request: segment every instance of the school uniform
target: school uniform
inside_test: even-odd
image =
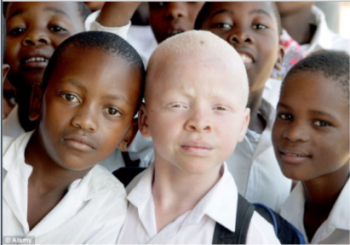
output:
[[[4,136],[12,137],[14,138],[24,133],[26,133],[25,132],[21,125],[19,121],[18,112],[18,105],[16,105],[12,110],[8,116],[7,118],[2,121],[3,125],[2,129],[3,135]]]
[[[94,244],[98,244],[115,243],[125,219],[127,207],[125,190],[122,184],[109,172],[101,166],[94,166],[83,178],[78,179],[71,183],[66,194],[60,202],[30,231],[27,220],[28,204],[28,181],[33,169],[32,166],[25,164],[24,154],[27,144],[33,132],[29,132],[21,135],[17,138],[3,137],[3,174],[2,178],[3,182],[3,231],[2,236],[35,237],[35,244],[46,244],[50,243],[61,244],[81,244],[85,243]]]
[[[207,193],[195,207],[177,218],[158,233],[157,231],[155,213],[155,208],[152,193],[152,184],[154,172],[154,166],[153,164],[147,169],[135,178],[128,186],[127,190],[128,194],[127,198],[129,202],[127,217],[117,243],[122,244],[185,244],[211,244],[213,240],[214,228],[217,222],[234,233],[235,228],[238,193],[233,178],[229,173],[225,162],[223,165],[223,175],[213,188]],[[262,243],[279,244],[279,240],[275,236],[272,226],[257,213],[254,212],[247,234],[247,243],[254,243],[258,244]]]
[[[286,202],[282,205],[280,214],[287,220],[303,233],[305,240],[313,244],[350,244],[350,224],[349,209],[350,205],[349,201],[350,197],[350,182],[349,179],[341,192],[330,213],[327,220],[323,222],[321,226],[319,227],[311,241],[308,238],[306,234],[303,221],[304,215],[304,210],[305,198],[302,183],[298,183],[291,193]]]
[[[281,171],[275,156],[271,138],[271,133],[276,113],[274,108],[263,99],[259,112],[266,121],[267,125],[262,134],[260,134],[248,129],[243,141],[237,144],[234,152],[227,161],[228,168],[233,176],[239,192],[250,202],[260,202],[270,207],[275,211],[279,211],[279,208],[289,195],[291,188],[292,181],[286,178]]]

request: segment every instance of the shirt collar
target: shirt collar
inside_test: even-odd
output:
[[[109,190],[112,188],[120,188],[122,185],[109,171],[99,165],[95,165],[83,178],[76,180],[72,182],[68,188],[69,191],[75,192],[81,199],[86,200],[92,199],[93,197]],[[31,166],[25,163],[25,159],[24,156],[26,147],[34,131],[22,134],[14,139],[10,137],[4,137],[3,160],[3,167],[7,172],[11,172],[27,180],[31,174],[32,170]]]
[[[238,198],[238,192],[234,180],[227,167],[226,162],[223,165],[223,175],[217,183],[202,199],[193,210],[190,211],[184,222],[188,224],[200,222],[204,215],[207,215],[215,221],[221,224],[231,231],[235,231],[236,210]],[[154,171],[154,163],[149,168],[145,170],[141,177],[131,191],[127,198],[129,202],[137,208],[141,216],[150,198],[153,198],[151,189]]]
[[[238,198],[238,192],[234,181],[232,176],[227,167],[226,162],[223,165],[223,175],[217,183],[205,196],[196,206],[188,216],[185,223],[198,223],[202,219],[204,215],[207,215],[216,222],[219,223],[228,229],[233,232],[235,231],[236,217],[236,213]]]

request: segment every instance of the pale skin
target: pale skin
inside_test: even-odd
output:
[[[140,132],[146,137],[152,136],[155,147],[155,166],[154,181],[152,185],[152,192],[155,208],[156,223],[158,232],[178,217],[195,207],[198,203],[218,181],[222,174],[224,160],[232,153],[236,143],[242,140],[244,136],[249,123],[249,109],[245,108],[245,105],[241,90],[233,88],[241,85],[236,80],[224,81],[223,77],[231,77],[233,71],[238,77],[243,76],[236,70],[232,71],[232,67],[228,66],[229,61],[218,60],[218,56],[204,57],[198,53],[177,57],[165,57],[172,62],[165,62],[160,59],[150,70],[148,80],[150,85],[146,88],[146,105],[142,106],[139,116]],[[197,149],[195,144],[205,144],[210,150]],[[213,58],[217,61],[217,65],[212,65]],[[228,122],[233,120],[238,123],[233,124]],[[209,65],[213,69],[208,69]]]

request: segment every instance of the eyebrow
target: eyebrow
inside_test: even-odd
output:
[[[225,9],[222,9],[217,11],[211,16],[214,17],[216,15],[224,13],[227,13],[231,15],[234,15],[233,11]]]
[[[44,11],[48,11],[63,15],[69,18],[71,17],[67,14],[67,13],[60,9],[53,7],[48,7],[44,9],[46,10]],[[12,13],[7,20],[9,20],[15,16],[22,14],[25,10],[28,10],[26,9],[20,9],[22,10],[18,10]]]
[[[255,13],[259,14],[263,14],[271,18],[272,20],[272,16],[269,14],[271,13],[269,13],[263,9],[254,9],[248,13],[251,14],[255,14]]]
[[[334,119],[336,118],[332,115],[326,112],[317,110],[310,110],[309,113],[313,115],[322,116],[328,117],[329,118]],[[287,105],[282,103],[278,103],[277,107],[282,107],[287,109],[291,109],[291,107]]]
[[[63,83],[66,82],[82,90],[86,93],[87,91],[86,87],[78,82],[78,81],[72,79],[68,79],[68,80],[63,81]]]

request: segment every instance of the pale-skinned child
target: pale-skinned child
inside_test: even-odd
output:
[[[291,181],[282,174],[275,157],[271,140],[271,133],[273,122],[275,118],[275,108],[263,98],[265,84],[272,72],[273,68],[280,68],[283,60],[283,50],[279,45],[279,35],[281,31],[279,16],[275,3],[269,2],[211,2],[204,5],[197,18],[195,28],[209,30],[223,39],[237,50],[244,62],[248,77],[250,90],[247,106],[250,110],[250,121],[248,129],[243,141],[238,144],[234,153],[227,160],[228,167],[236,182],[239,191],[249,202],[259,202],[269,206],[277,212],[280,206],[287,197],[291,189]]]
[[[216,225],[220,224],[231,233],[235,231],[238,192],[233,179],[224,161],[232,154],[237,143],[243,139],[249,122],[249,111],[246,107],[248,96],[248,82],[243,62],[236,51],[224,41],[209,32],[199,31],[189,31],[170,38],[161,43],[151,57],[148,67],[145,94],[145,104],[141,106],[139,114],[139,125],[142,136],[153,138],[155,153],[155,161],[149,168],[135,178],[128,186],[128,198],[129,204],[127,218],[117,243],[196,243],[217,243]],[[270,225],[255,211],[248,230],[246,243],[279,243]]]
[[[299,182],[281,208],[281,215],[299,229],[309,243],[338,244],[349,244],[350,238],[349,196],[350,191],[349,178],[349,161],[350,157],[349,136],[349,55],[345,53],[328,51],[309,56],[295,65],[288,73],[282,85],[280,99],[278,104],[276,120],[274,124],[272,137],[276,156],[284,175]]]
[[[72,244],[95,243],[114,243],[124,222],[126,211],[125,189],[121,183],[103,167],[96,164],[110,156],[119,145],[123,151],[133,138],[136,121],[134,117],[142,100],[144,69],[142,61],[136,51],[125,41],[116,35],[102,32],[85,32],[70,37],[57,48],[49,62],[44,75],[43,84],[34,86],[30,109],[30,120],[40,120],[36,131],[22,134],[16,138],[3,137],[3,236],[35,237],[35,243],[68,243]]]

